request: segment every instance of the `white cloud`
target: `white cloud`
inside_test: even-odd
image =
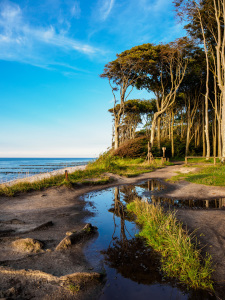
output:
[[[171,1],[165,0],[156,0],[152,1],[146,0],[139,0],[140,2],[140,4],[144,10],[145,11],[150,11],[154,13],[163,13],[161,12],[167,10],[170,5],[171,5]]]
[[[71,9],[71,16],[77,18],[77,19],[79,18],[81,14],[80,3],[78,1],[74,1],[74,2]]]
[[[5,60],[12,60],[39,66],[45,66],[49,64],[49,57],[51,57],[51,52],[55,52],[57,50],[61,52],[69,51],[72,54],[78,52],[89,56],[94,54],[101,53],[101,50],[70,37],[65,32],[58,30],[58,33],[54,26],[42,27],[32,26],[24,17],[20,6],[11,2],[5,2],[0,4],[0,59]],[[78,2],[75,0],[73,12],[74,16],[78,16],[79,10]]]
[[[115,1],[116,0],[99,0],[98,4],[99,10],[100,15],[97,16],[100,17],[101,20],[105,21],[108,17],[110,13],[113,8]]]

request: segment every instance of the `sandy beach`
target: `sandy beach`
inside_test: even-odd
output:
[[[78,170],[84,170],[86,167],[86,165],[78,165],[80,166],[69,167],[45,173],[42,173],[28,177],[23,178],[14,180],[7,182],[1,184],[8,186],[9,186],[13,185],[17,183],[26,182],[33,182],[42,180],[48,178],[53,177],[51,176],[61,175],[65,174],[66,169],[69,172],[67,173],[72,173]]]

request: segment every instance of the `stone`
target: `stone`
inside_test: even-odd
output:
[[[44,244],[39,241],[34,239],[28,238],[24,238],[26,239],[19,239],[12,242],[12,245],[17,251],[22,252],[26,252],[30,253],[35,252],[35,253],[40,252],[42,251],[43,245]]]
[[[69,235],[66,236],[57,246],[55,250],[61,250],[69,248],[72,245],[77,243],[83,239],[87,237],[92,235],[92,234],[96,233],[97,229],[98,228],[93,226],[89,223],[87,224],[86,224],[82,230],[77,232],[73,232]],[[71,233],[69,232],[68,232],[66,233]]]

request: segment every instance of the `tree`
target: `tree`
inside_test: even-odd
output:
[[[154,138],[157,121],[158,121],[158,135],[160,131],[160,117],[174,102],[176,98],[177,92],[183,80],[187,66],[188,62],[186,54],[184,50],[184,40],[180,39],[176,41],[165,45],[160,45],[154,46],[151,44],[147,44],[151,50],[152,57],[148,58],[142,69],[142,72],[145,76],[140,77],[137,82],[138,88],[144,88],[154,93],[156,97],[157,112],[154,113],[151,129],[150,144],[151,148],[153,145]],[[144,46],[146,48],[146,43],[142,46],[139,46],[137,50],[140,52],[140,48]],[[146,55],[140,59],[145,62]],[[158,136],[158,141],[160,140],[160,136]]]
[[[114,98],[114,106],[113,110],[114,118],[114,128],[115,140],[114,147],[116,150],[119,146],[119,130],[121,126],[123,121],[124,111],[124,104],[134,87],[137,81],[140,76],[138,72],[140,68],[139,64],[141,63],[134,57],[133,57],[131,52],[128,50],[121,53],[122,54],[117,54],[117,59],[113,61],[106,64],[103,72],[100,76],[102,78],[107,78],[111,87]],[[115,110],[118,101],[116,95],[117,90],[119,92],[120,104],[118,112]],[[129,87],[131,89],[128,91]]]
[[[189,33],[196,39],[203,43],[206,55],[207,73],[206,83],[205,106],[205,129],[207,141],[207,156],[211,155],[209,149],[208,126],[209,122],[208,115],[208,109],[209,89],[208,87],[210,70],[210,55],[214,63],[213,63],[211,67],[214,77],[217,81],[217,83],[214,87],[215,101],[214,107],[215,111],[215,116],[218,121],[218,151],[220,155],[220,149],[221,147],[220,142],[222,138],[222,157],[225,157],[225,79],[225,32],[224,28],[225,22],[225,0],[174,0],[179,15],[184,18],[189,22],[186,27]],[[217,90],[218,86],[221,96],[221,100],[216,98],[220,96]]]
[[[124,114],[123,119],[120,126],[119,143],[123,143],[127,140],[132,139],[135,137],[135,133],[138,125],[144,122],[148,122],[148,116],[154,112],[155,110],[155,101],[134,99],[132,100],[127,100],[124,104]],[[109,112],[112,113],[113,117],[116,114],[120,111],[120,104],[117,104],[116,107],[109,109]]]

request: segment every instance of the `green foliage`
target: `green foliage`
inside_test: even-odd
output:
[[[60,176],[53,176],[47,179],[39,180],[41,181],[29,182],[25,182],[17,183],[13,185],[9,186],[2,184],[0,187],[0,195],[11,196],[13,196],[19,193],[27,192],[36,190],[40,190],[44,188],[48,188],[49,187],[62,185],[63,179],[64,181],[64,176],[62,175],[58,175]]]
[[[68,287],[69,290],[73,293],[78,293],[79,292],[81,288],[79,284],[73,284],[71,283]]]
[[[201,184],[217,186],[225,186],[225,166],[222,164],[220,164],[216,166],[202,166],[199,172],[195,173],[182,174],[182,179],[184,179],[190,182]],[[177,177],[172,177],[171,180],[178,180],[181,178]]]
[[[178,222],[175,216],[175,212],[164,212],[163,208],[158,205],[149,204],[146,202],[136,199],[135,201],[127,205],[128,211],[133,212],[137,217],[137,222],[142,225],[142,229],[139,235],[146,239],[148,245],[150,245],[155,251],[160,252],[162,269],[168,276],[178,278],[180,282],[185,284],[190,287],[195,289],[199,288],[213,290],[213,286],[211,278],[212,268],[211,258],[208,254],[204,260],[201,256],[200,250],[191,242],[194,238],[193,236],[189,236],[187,232],[182,228],[182,224]]]
[[[88,169],[93,170],[100,170],[103,172],[109,172],[120,175],[121,176],[132,177],[140,175],[140,174],[153,171],[154,169],[162,166],[161,161],[159,161],[155,162],[154,166],[152,165],[148,165],[145,160],[145,159],[138,157],[140,158],[122,158],[117,156],[116,157],[114,152],[113,155],[109,153],[105,153],[99,157],[99,159],[89,165],[88,164]]]

